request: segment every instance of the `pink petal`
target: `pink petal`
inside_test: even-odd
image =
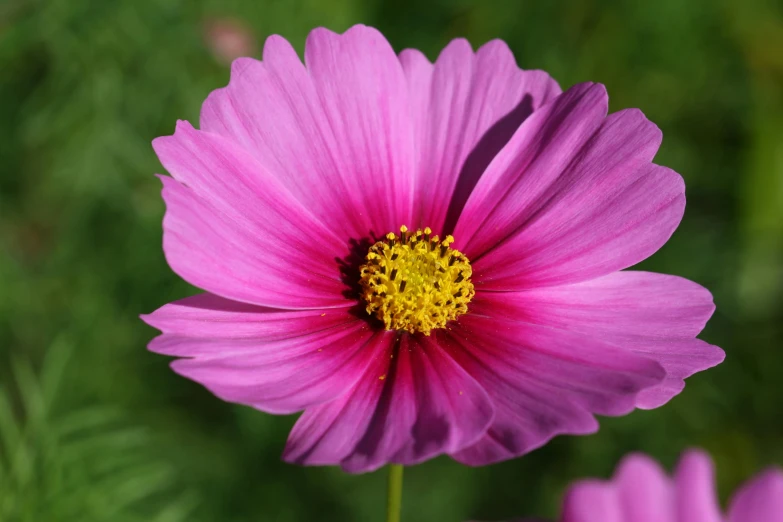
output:
[[[249,405],[273,413],[293,413],[313,405],[330,401],[348,391],[371,363],[373,354],[365,348],[373,335],[363,320],[359,319],[346,309],[287,312],[237,303],[213,295],[205,294],[169,304],[143,319],[165,332],[151,342],[149,348],[155,352],[189,358],[174,361],[171,367],[180,374],[202,384],[221,399]]]
[[[755,477],[740,488],[735,494],[729,503],[728,516],[728,522],[783,522],[783,470],[776,468],[771,468]]]
[[[477,314],[468,314],[455,323],[447,334],[440,333],[439,343],[449,346],[449,353],[486,389],[496,406],[496,418],[486,437],[473,447],[453,455],[458,461],[471,465],[482,465],[523,454],[541,445],[556,435],[566,433],[581,434],[595,431],[596,425],[590,414],[621,415],[633,410],[636,397],[641,390],[656,385],[664,376],[663,370],[656,362],[586,336],[566,331],[536,325],[485,317]]]
[[[493,417],[493,407],[486,393],[433,339],[404,335],[396,342],[394,333],[384,332],[377,347],[374,363],[352,391],[334,402],[308,409],[293,428],[284,457],[286,461],[308,465],[341,464],[347,472],[370,471],[390,462],[412,465],[444,453],[449,453],[471,444],[484,434]]]
[[[451,455],[456,460],[466,465],[479,466],[511,459],[529,452],[544,445],[553,437],[560,434],[569,434],[573,435],[595,433],[598,429],[598,423],[591,414],[572,401],[559,397],[553,400],[549,389],[540,389],[533,385],[526,386],[499,379],[488,371],[482,372],[474,368],[474,375],[476,379],[492,380],[491,396],[495,410],[495,418],[486,435],[475,444]]]
[[[677,510],[679,522],[724,522],[716,496],[715,475],[714,467],[710,458],[706,453],[696,450],[690,450],[682,456],[677,466],[675,474],[675,482],[677,493]]]
[[[324,29],[316,29],[308,36],[305,53],[306,69],[288,42],[279,36],[272,36],[266,41],[262,62],[242,58],[233,64],[230,85],[211,94],[202,107],[201,124],[204,129],[228,137],[245,148],[267,170],[277,176],[312,213],[333,228],[345,231],[346,237],[361,238],[372,232],[381,235],[411,221],[414,158],[408,94],[401,66],[390,45],[377,30],[358,25],[339,35]]]
[[[671,481],[657,463],[645,455],[631,454],[622,460],[611,481],[585,480],[572,485],[566,494],[561,522],[677,522],[674,500],[674,490]]]
[[[684,187],[680,175],[650,162],[660,143],[660,131],[637,110],[625,110],[606,117],[607,97],[601,85],[579,84],[532,114],[490,165],[470,197],[454,233],[460,249],[473,261],[475,284],[482,289],[505,290],[564,284],[586,280],[630,266],[651,255],[669,238],[679,222],[684,208]]]
[[[382,331],[376,334],[368,348],[374,355],[372,363],[358,381],[353,389],[337,400],[320,406],[307,409],[294,426],[290,434],[283,457],[285,461],[306,465],[336,465],[352,454],[371,424],[381,396],[386,387],[398,394],[407,390],[403,387],[398,387],[395,391],[392,383],[394,379],[389,363],[395,351],[396,338],[393,332]],[[399,410],[397,422],[401,425],[411,422],[404,416],[407,400],[391,403],[404,409]],[[408,374],[402,372],[400,378],[404,380]]]
[[[644,390],[639,394],[637,406],[643,408],[654,408],[664,404],[684,388],[684,378],[720,363],[725,356],[721,349],[694,338],[701,331],[714,310],[711,294],[700,285],[679,277],[653,273],[628,271],[615,273],[585,282],[554,287],[547,287],[518,292],[479,292],[470,309],[479,314],[544,325],[580,333],[645,356],[659,362],[667,372],[666,378],[660,385]]]
[[[667,373],[666,377],[659,386],[653,387],[640,393],[637,399],[637,407],[641,409],[655,409],[665,404],[684,389],[685,385],[684,379],[698,372],[715,366],[724,360],[725,354],[721,349],[698,339],[689,340],[674,340],[662,342],[646,343],[641,347],[634,349],[635,352],[653,358],[663,366]]]
[[[219,339],[253,339],[263,341],[276,341],[294,338],[335,327],[344,326],[358,319],[348,308],[321,310],[288,311],[279,309],[261,307],[229,300],[212,294],[205,293],[189,297],[167,304],[150,314],[141,316],[146,323],[165,333],[196,338]],[[174,353],[166,351],[166,355],[185,356],[194,355],[189,353]]]
[[[473,259],[485,253],[536,214],[539,206],[549,198],[544,198],[554,191],[551,187],[558,180],[584,144],[600,126],[607,113],[608,100],[605,89],[601,85],[579,84],[550,101],[523,122],[512,138],[490,164],[471,195],[455,230],[455,235],[463,251]]]
[[[190,283],[211,292],[234,300],[283,308],[350,306],[351,302],[342,296],[347,287],[342,283],[338,261],[348,255],[350,245],[314,217],[251,157],[222,137],[194,130],[188,123],[180,123],[174,136],[158,138],[153,144],[162,162],[175,178],[162,177],[167,210],[164,220],[164,252],[172,269]]]
[[[624,458],[614,475],[613,480],[618,492],[626,521],[641,522],[677,522],[675,506],[674,488],[671,481],[659,464],[646,455],[633,454]]]
[[[492,422],[494,410],[486,391],[431,337],[413,336],[401,343],[400,352],[408,351],[413,378],[417,410],[416,422],[412,427],[412,436],[394,457],[404,464],[412,464],[421,462],[439,454],[455,452],[474,443],[482,437]]]
[[[519,69],[508,46],[500,40],[491,41],[474,53],[466,39],[453,40],[442,52],[433,66],[420,51],[408,49],[399,54],[408,81],[414,127],[418,173],[416,187],[417,199],[416,222],[440,232],[451,230],[466,200],[485,168],[530,113],[560,93],[558,84],[542,71],[524,71]],[[446,223],[447,213],[451,215],[450,224]]]
[[[629,522],[623,515],[618,491],[612,484],[595,480],[583,480],[570,487],[565,496],[563,511],[561,522]]]

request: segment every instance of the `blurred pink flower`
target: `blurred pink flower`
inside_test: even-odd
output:
[[[713,465],[709,456],[701,451],[691,450],[683,455],[673,477],[669,478],[656,462],[644,455],[634,454],[628,456],[620,463],[611,481],[586,480],[575,483],[566,494],[561,522],[783,522],[783,469],[772,468],[756,476],[744,484],[731,498],[726,515],[722,514],[716,496]]]
[[[207,20],[204,25],[204,36],[205,42],[215,58],[220,63],[229,64],[237,58],[254,55],[256,48],[256,41],[250,29],[239,20],[228,18],[217,18]]]
[[[685,204],[683,180],[677,173],[652,163],[662,133],[636,109],[607,115],[607,93],[601,84],[578,84],[564,93],[545,72],[520,70],[505,43],[493,40],[474,52],[466,40],[453,40],[432,64],[416,49],[396,54],[377,30],[357,25],[341,35],[317,28],[307,37],[304,66],[287,40],[273,35],[265,44],[262,60],[235,60],[229,85],[212,93],[201,108],[200,131],[181,121],[174,135],[155,139],[153,146],[171,177],[163,176],[165,256],[175,273],[208,292],[167,305],[143,319],[164,333],[149,344],[152,351],[181,358],[171,364],[176,372],[202,384],[220,398],[280,415],[304,411],[292,431],[283,458],[304,465],[340,465],[350,472],[365,472],[391,462],[411,465],[445,453],[467,465],[482,465],[519,456],[542,445],[557,434],[587,434],[599,429],[594,415],[617,415],[662,405],[684,388],[683,378],[721,362],[724,352],[695,338],[715,309],[709,291],[680,277],[643,272],[620,272],[657,251],[679,225]]]

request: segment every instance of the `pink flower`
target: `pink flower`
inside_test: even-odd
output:
[[[711,459],[704,452],[692,450],[683,455],[672,479],[668,477],[658,464],[647,456],[636,454],[627,456],[621,463],[610,481],[588,480],[578,482],[570,488],[566,495],[561,522],[783,522],[783,470],[774,467],[751,479],[732,496],[725,517],[721,512],[715,493],[714,471]]]
[[[211,18],[204,23],[204,41],[217,61],[224,64],[230,64],[234,59],[252,54],[256,46],[256,41],[251,30],[239,20],[228,18]]]
[[[204,385],[218,397],[279,415],[304,411],[290,435],[284,460],[305,465],[340,465],[351,473],[373,470],[389,462],[411,465],[444,453],[468,465],[481,465],[523,455],[559,434],[588,434],[599,429],[594,415],[617,415],[662,405],[683,389],[685,377],[721,362],[724,352],[695,338],[715,309],[709,291],[679,277],[643,272],[619,272],[651,255],[667,241],[683,216],[684,184],[678,173],[652,163],[662,133],[636,109],[607,115],[607,94],[601,84],[578,84],[564,93],[544,71],[520,71],[505,43],[493,40],[474,52],[464,39],[450,42],[433,65],[417,50],[394,51],[378,30],[358,25],[341,35],[317,28],[307,39],[304,66],[287,40],[274,35],[264,44],[263,61],[240,59],[233,62],[230,85],[211,94],[202,107],[199,131],[180,121],[174,135],[155,139],[153,146],[171,177],[161,177],[167,210],[164,220],[164,252],[174,272],[207,292],[165,306],[143,319],[164,333],[149,344],[152,351],[181,358],[172,363],[174,371]]]

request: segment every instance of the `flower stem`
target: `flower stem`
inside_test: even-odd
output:
[[[402,465],[390,464],[389,468],[388,485],[388,491],[386,517],[386,522],[400,522],[402,494],[403,474],[404,469]]]

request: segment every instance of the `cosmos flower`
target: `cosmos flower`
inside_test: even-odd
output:
[[[559,434],[588,434],[599,429],[594,415],[618,415],[662,405],[683,389],[683,378],[721,362],[724,352],[695,338],[715,309],[708,290],[675,276],[622,270],[650,256],[668,240],[682,217],[685,204],[683,180],[675,171],[651,163],[662,133],[636,109],[607,115],[607,93],[601,84],[583,83],[563,92],[545,72],[520,70],[506,44],[493,40],[474,52],[465,40],[453,40],[432,64],[416,49],[396,54],[379,31],[359,25],[341,35],[318,28],[307,39],[303,64],[288,41],[274,35],[266,41],[262,61],[244,58],[234,61],[229,85],[210,94],[202,107],[199,130],[179,121],[174,135],[155,139],[153,148],[171,177],[161,176],[165,204],[163,247],[168,263],[177,274],[206,293],[168,304],[143,319],[164,333],[149,344],[152,351],[178,357],[171,367],[223,399],[279,415],[304,411],[290,435],[283,459],[304,465],[340,465],[349,472],[367,472],[390,462],[411,465],[444,453],[467,465],[482,465],[523,455]]]
[[[683,455],[672,478],[668,477],[658,464],[647,456],[636,454],[629,455],[621,463],[610,481],[586,480],[575,483],[566,494],[561,522],[783,522],[783,469],[771,468],[750,479],[731,497],[725,517],[721,511],[717,498],[714,481],[714,469],[710,457],[701,451],[691,450]]]
[[[239,20],[231,18],[209,18],[204,22],[203,40],[217,61],[223,64],[230,64],[234,59],[251,54],[256,47],[256,42],[252,31]]]

